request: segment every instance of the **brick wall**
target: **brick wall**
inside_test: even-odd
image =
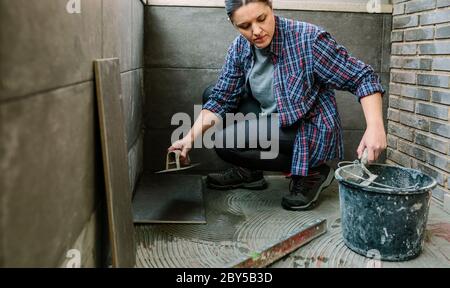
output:
[[[450,91],[450,0],[393,0],[393,29],[391,35],[392,47],[389,108],[388,113],[388,137],[387,162],[418,169],[435,178],[439,184],[432,194],[437,198],[443,200],[445,193],[450,194],[449,176],[450,170],[450,125],[449,121]]]

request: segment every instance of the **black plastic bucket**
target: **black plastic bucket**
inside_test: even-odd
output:
[[[359,164],[353,164],[337,168],[335,176],[339,183],[340,204],[343,238],[347,247],[356,252],[367,257],[379,254],[380,260],[393,261],[403,261],[417,257],[422,251],[431,197],[431,192],[437,183],[433,178],[413,169],[380,164],[371,165],[367,167],[371,173],[378,175],[375,181],[381,185],[372,184],[368,186],[361,185],[362,180],[355,181],[355,178],[348,177],[350,170],[359,168]]]

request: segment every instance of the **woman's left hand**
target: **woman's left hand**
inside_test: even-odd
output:
[[[358,159],[361,159],[363,152],[367,147],[368,153],[368,159],[369,163],[374,161],[378,159],[379,155],[385,150],[387,145],[386,136],[384,125],[381,123],[377,125],[368,126],[357,149]]]

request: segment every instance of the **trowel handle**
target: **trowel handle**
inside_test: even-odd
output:
[[[166,169],[179,169],[185,166],[190,165],[188,164],[184,165],[181,161],[180,157],[181,155],[181,150],[174,150],[169,152],[168,151],[166,158]],[[188,155],[187,154],[186,159],[187,163],[190,163],[190,159]]]
[[[366,147],[364,150],[361,158],[360,161],[363,165],[367,165],[368,163],[368,150]]]
[[[177,169],[181,168],[179,158],[181,151],[177,150],[175,150],[167,153],[166,158],[166,169]]]

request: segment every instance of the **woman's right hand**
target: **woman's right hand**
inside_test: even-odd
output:
[[[175,141],[168,149],[169,152],[177,150],[181,150],[180,158],[181,164],[184,166],[190,165],[190,161],[188,155],[189,152],[192,148],[192,143],[188,137],[184,137],[183,139]]]

